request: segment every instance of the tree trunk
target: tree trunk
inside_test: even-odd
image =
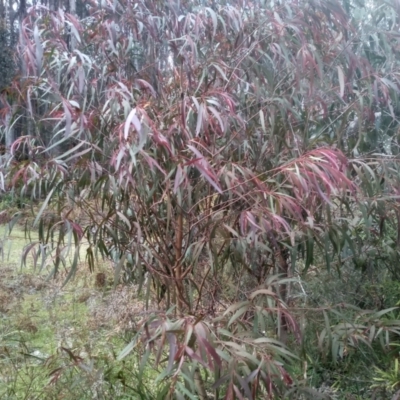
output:
[[[57,11],[59,7],[59,0],[50,0],[49,3],[49,9],[52,11]]]
[[[287,259],[287,250],[280,245],[278,245],[278,255],[279,273],[283,275],[283,279],[286,279],[290,277],[290,268]],[[280,311],[280,315],[279,332],[279,339],[283,344],[287,344],[289,326],[288,328],[288,320],[286,314]],[[285,282],[279,286],[279,293],[280,297],[283,302],[287,303],[290,288],[289,283]]]
[[[75,36],[72,32],[72,30],[70,30],[70,39],[69,37],[70,51],[72,52],[75,50],[77,42],[77,40]],[[76,14],[76,0],[69,0],[69,13],[75,16]]]
[[[12,117],[14,114],[16,110],[16,106],[14,105],[10,106],[6,116],[6,123],[5,138],[6,154],[9,154],[10,152],[11,147],[15,139],[14,127],[12,123]]]
[[[25,40],[23,34],[23,22],[26,16],[26,0],[20,0],[20,6],[18,12],[18,19],[19,39],[19,43],[22,48],[21,50],[21,54],[24,54],[26,45]],[[24,58],[22,56],[20,62],[21,74],[24,78],[27,74],[27,66]]]
[[[0,19],[2,22],[6,20],[6,9],[5,5],[4,0],[0,0]]]

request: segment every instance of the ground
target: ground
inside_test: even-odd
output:
[[[60,399],[125,398],[128,389],[125,385],[126,371],[134,369],[135,359],[117,362],[118,355],[131,340],[135,333],[135,327],[145,313],[144,303],[138,299],[134,286],[122,286],[113,291],[113,272],[108,262],[100,262],[96,271],[91,274],[82,259],[75,279],[64,286],[65,275],[62,271],[55,279],[48,279],[50,270],[44,267],[42,271],[33,268],[33,257],[28,257],[27,265],[21,267],[21,255],[28,242],[21,227],[14,228],[10,237],[5,237],[6,227],[2,226],[0,230],[2,249],[0,268],[0,399]],[[126,368],[126,363],[131,363],[130,368]]]

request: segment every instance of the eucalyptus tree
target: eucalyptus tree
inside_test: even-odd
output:
[[[0,72],[1,76],[0,83],[0,91],[1,91],[8,87],[15,73],[15,64],[13,58],[13,52],[10,45],[10,33],[4,19],[0,19],[0,50],[3,55],[2,59],[0,61]]]
[[[13,165],[5,180],[42,203],[32,227],[39,231],[39,242],[30,244],[23,254],[52,267],[55,275],[71,250],[73,254],[68,280],[76,273],[81,246],[85,245],[89,269],[95,269],[97,256],[113,258],[116,284],[124,273],[143,290],[149,307],[163,309],[175,306],[175,318],[168,314],[140,326],[136,339],[120,355],[125,356],[143,339],[144,361],[154,349],[156,362],[165,368],[158,379],[166,379],[159,397],[196,393],[206,399],[206,389],[228,398],[263,398],[301,389],[293,384],[293,355],[283,346],[301,342],[301,329],[290,308],[293,274],[301,265],[304,273],[319,258],[328,267],[341,265],[348,253],[357,265],[365,254],[364,242],[378,222],[384,225],[392,212],[397,213],[397,135],[396,126],[398,82],[397,69],[396,3],[377,4],[374,12],[362,5],[350,15],[339,2],[324,0],[277,2],[221,2],[206,5],[203,1],[131,1],[89,2],[89,17],[81,19],[61,9],[31,8],[20,29],[26,45],[21,53],[29,79],[14,82],[11,89],[34,123],[33,133],[18,138],[12,145],[12,155],[23,146],[28,149],[29,160]],[[376,330],[376,315],[358,327],[347,340],[361,337],[368,343],[394,330],[392,325]],[[389,156],[367,155],[377,131],[391,150]],[[46,211],[49,206],[58,209],[58,218],[46,225]],[[394,261],[399,259],[392,242],[385,245]],[[335,354],[343,340],[341,330],[331,352]],[[153,280],[158,299],[150,304]],[[378,113],[386,122],[384,133],[377,120]],[[169,346],[168,362],[162,362],[163,352]],[[214,371],[214,386],[211,377],[204,370]]]

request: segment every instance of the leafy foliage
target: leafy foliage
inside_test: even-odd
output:
[[[284,346],[302,342],[300,325],[290,308],[294,283],[291,278],[300,265],[304,274],[317,262],[339,268],[350,259],[363,272],[379,263],[396,276],[399,257],[398,162],[398,59],[396,3],[370,4],[351,9],[350,2],[315,0],[302,2],[266,3],[219,2],[217,6],[196,2],[121,1],[88,7],[90,16],[79,20],[76,15],[37,6],[32,8],[21,26],[24,45],[20,55],[26,66],[27,80],[14,81],[9,91],[28,114],[32,131],[13,142],[9,168],[3,179],[22,194],[42,201],[32,226],[39,231],[39,241],[26,247],[23,258],[33,255],[36,264],[52,263],[55,276],[71,252],[75,255],[66,281],[74,277],[83,245],[92,271],[98,257],[110,257],[114,263],[115,286],[123,278],[137,282],[148,303],[155,288],[158,308],[176,306],[173,314],[144,322],[135,342],[123,352],[124,356],[142,339],[147,345],[142,363],[146,363],[153,351],[157,367],[169,349],[159,380],[168,379],[164,395],[189,396],[195,390],[202,399],[207,386],[229,398],[282,396],[295,380],[286,367],[294,357]],[[350,346],[369,345],[387,332],[398,335],[396,321],[384,329],[381,317],[386,313],[357,314],[331,324],[327,314],[325,328],[318,337],[322,354],[331,353],[334,363]],[[45,221],[48,208],[56,209],[55,218]],[[26,160],[16,162],[18,151],[26,154]],[[212,371],[215,382],[202,381]]]

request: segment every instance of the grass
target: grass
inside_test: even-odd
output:
[[[85,263],[81,262],[74,280],[63,286],[65,275],[62,271],[56,279],[48,279],[50,268],[44,268],[41,272],[33,268],[33,257],[29,258],[26,266],[21,267],[21,253],[28,242],[21,228],[15,227],[9,237],[4,236],[7,227],[1,226],[0,231],[3,249],[0,271],[0,399],[152,399],[155,386],[152,381],[157,373],[149,368],[145,371],[140,388],[134,386],[138,367],[135,355],[117,362],[118,353],[131,341],[144,306],[138,298],[134,286],[124,286],[112,291],[112,284],[96,288],[96,273],[100,272],[106,275],[106,282],[112,282],[113,272],[106,263],[99,264],[98,269],[94,274],[90,274]]]

